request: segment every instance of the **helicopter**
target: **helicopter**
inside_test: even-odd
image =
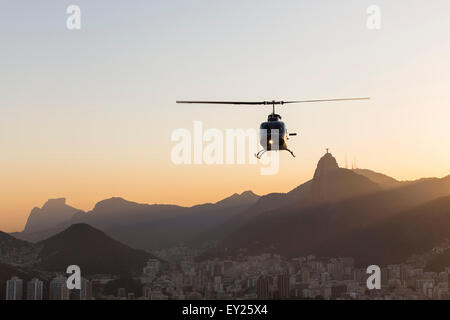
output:
[[[330,99],[308,100],[280,101],[273,100],[271,101],[194,101],[175,101],[179,104],[207,104],[230,105],[261,105],[265,106],[272,105],[272,113],[268,115],[268,118],[266,122],[261,123],[259,130],[260,144],[263,149],[255,154],[256,158],[261,159],[262,155],[269,151],[288,151],[295,159],[295,154],[288,147],[287,142],[291,136],[297,136],[297,133],[289,133],[284,122],[281,122],[282,118],[275,110],[275,106],[289,104],[311,103],[330,102],[365,100],[370,100],[370,97],[365,97],[361,98],[346,98]]]

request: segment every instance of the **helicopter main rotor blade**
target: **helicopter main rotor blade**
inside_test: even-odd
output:
[[[242,101],[176,101],[176,103],[181,104],[210,104],[233,105],[279,105],[299,103],[307,103],[330,102],[344,101],[365,100],[370,100],[370,97],[365,97],[363,98],[349,98],[331,99],[309,100],[287,101],[246,101],[248,102]]]
[[[372,98],[368,97],[365,97],[361,98],[348,98],[330,99],[311,100],[293,101],[285,101],[282,103],[286,104],[303,103],[309,103],[328,102],[346,101],[365,100],[369,100]]]
[[[264,101],[260,102],[252,102],[234,101],[176,101],[176,103],[181,104],[216,104],[235,105],[262,105],[266,104]]]

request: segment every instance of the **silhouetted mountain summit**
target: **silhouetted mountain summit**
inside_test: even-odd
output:
[[[327,152],[319,161],[315,171],[311,187],[311,192],[310,196],[313,204],[332,202],[342,200],[349,197],[353,197],[358,195],[372,193],[380,190],[380,187],[369,179],[352,171],[347,169],[339,168],[337,161],[332,155],[333,154]]]
[[[313,179],[314,178],[315,179],[321,178],[319,177],[325,176],[338,169],[339,169],[339,167],[337,161],[332,155],[332,154],[327,151],[327,152],[319,161],[316,168]]]
[[[97,228],[104,230],[123,224],[128,225],[151,222],[160,219],[166,219],[181,214],[183,208],[175,205],[142,204],[126,200],[118,197],[103,200],[97,203],[93,209],[85,214],[78,214],[73,217],[72,223],[87,223]]]
[[[236,193],[231,196],[220,201],[216,203],[216,205],[225,206],[231,206],[229,207],[238,206],[252,204],[254,204],[260,197],[251,191],[246,191],[241,194]]]
[[[119,197],[114,197],[112,198],[103,200],[97,203],[91,213],[94,212],[97,214],[104,214],[113,215],[118,213],[122,213],[126,210],[133,210],[129,213],[136,213],[139,211],[146,211],[150,209],[161,208],[169,209],[178,208],[182,208],[174,205],[144,204],[140,204],[135,202],[129,201]]]
[[[81,270],[86,274],[102,273],[103,274],[127,274],[135,272],[140,272],[148,259],[155,257],[145,251],[133,249],[111,238],[101,231],[94,228],[86,224],[74,224],[66,230],[39,243],[43,248],[39,255],[42,260],[40,267],[41,269],[49,271],[64,271],[67,266],[74,264],[80,266]]]
[[[35,207],[31,212],[28,218],[24,231],[26,233],[42,232],[58,225],[71,219],[75,213],[82,211],[67,205],[66,204],[66,198],[60,198],[58,199],[50,199],[44,204],[42,208]]]

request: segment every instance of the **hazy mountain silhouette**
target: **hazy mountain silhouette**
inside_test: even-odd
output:
[[[311,188],[309,201],[314,205],[334,202],[359,195],[364,194],[372,193],[380,190],[380,187],[375,183],[366,177],[357,174],[350,170],[339,168],[336,160],[328,151],[319,161],[313,177]]]
[[[241,194],[236,193],[229,197],[214,204],[217,206],[228,207],[246,206],[244,205],[254,204],[260,197],[252,192],[253,191],[246,191]]]
[[[366,177],[380,186],[381,188],[388,189],[404,186],[412,182],[407,181],[399,181],[395,179],[384,174],[380,173],[367,169],[352,169],[352,171],[358,174]]]
[[[198,243],[197,237],[205,231],[220,225],[233,216],[245,210],[256,202],[260,197],[250,191],[239,194],[235,194],[214,204],[206,204],[189,207],[184,207],[172,205],[156,205],[140,204],[119,198],[112,198],[101,201],[95,205],[94,209],[86,213],[77,211],[67,220],[57,225],[39,232],[24,232],[14,234],[16,237],[35,242],[42,240],[66,229],[71,225],[77,223],[86,223],[105,232],[115,239],[133,247],[150,250],[179,244]]]
[[[58,233],[75,223],[86,223],[105,232],[113,238],[135,248],[156,249],[180,244],[197,245],[213,241],[221,241],[218,246],[202,257],[234,254],[243,249],[250,253],[274,252],[288,256],[312,254],[328,256],[354,256],[359,263],[371,263],[380,264],[401,261],[413,253],[429,249],[449,235],[443,226],[437,225],[434,221],[446,222],[448,205],[445,197],[450,195],[450,177],[425,179],[409,182],[401,182],[382,174],[366,169],[351,170],[339,168],[336,159],[327,152],[319,161],[312,179],[287,193],[273,193],[260,197],[249,191],[229,197],[214,204],[197,205],[189,208],[171,205],[151,205],[134,203],[120,198],[113,198],[101,201],[90,211],[85,213],[72,208],[68,210],[63,202],[59,201],[59,207],[66,210],[58,225],[46,222],[54,226],[39,232],[28,232],[29,227],[19,236],[35,238]],[[44,206],[41,210],[55,213],[54,206]],[[33,222],[29,225],[46,225]],[[67,219],[72,211],[71,219]]]
[[[74,216],[71,222],[87,222],[95,226],[106,228],[120,224],[127,224],[135,222],[148,222],[164,218],[173,217],[181,214],[183,208],[178,206],[170,205],[156,205],[140,204],[116,197],[98,202],[92,211],[90,211],[85,214],[80,213]]]
[[[24,233],[31,234],[41,232],[52,228],[57,226],[62,223],[69,221],[73,217],[75,213],[82,211],[67,205],[66,204],[66,198],[61,198],[59,199],[51,199],[46,202],[42,208],[35,207],[31,212],[28,218],[24,231]]]
[[[38,268],[48,271],[64,271],[70,265],[74,264],[79,266],[84,274],[93,274],[97,273],[114,274],[129,274],[135,272],[140,273],[147,260],[155,257],[145,251],[133,249],[109,237],[104,233],[86,224],[74,224],[64,231],[39,243],[43,248],[40,254],[41,262]]]
[[[247,209],[234,215],[230,218],[212,228],[205,230],[195,239],[197,243],[208,241],[214,241],[221,240],[247,223],[260,214],[291,204],[301,202],[306,199],[310,191],[312,181],[309,181],[287,193],[274,193],[262,196],[252,205],[248,206]]]
[[[375,261],[380,264],[399,263],[404,261],[413,254],[418,253],[422,253],[430,251],[433,247],[438,246],[450,239],[450,196],[446,196],[428,202],[402,212],[388,219],[384,220],[379,223],[357,230],[351,234],[347,234],[335,239],[336,245],[330,245],[329,250],[335,250],[343,254],[347,254],[359,257],[361,263],[370,263]],[[429,268],[435,270],[445,265],[450,266],[450,256],[448,253],[435,257],[430,263]]]
[[[235,219],[227,224],[236,226],[233,231],[241,227],[241,229],[233,233],[230,233],[221,246],[218,247],[219,251],[227,249],[233,250],[247,247],[240,245],[240,240],[245,241],[250,248],[254,244],[260,244],[258,237],[267,237],[262,242],[267,241],[271,242],[266,250],[272,248],[272,234],[278,234],[281,236],[286,230],[276,228],[275,226],[281,225],[285,222],[288,224],[295,221],[285,221],[286,217],[292,216],[292,212],[301,211],[307,212],[313,208],[322,208],[345,199],[373,193],[382,190],[377,184],[365,177],[355,173],[350,170],[339,168],[336,160],[328,151],[319,161],[313,179],[303,184],[286,194],[271,194],[263,197],[243,214],[238,216],[239,220]],[[257,239],[252,239],[254,235]]]
[[[303,184],[287,193],[274,193],[263,196],[252,206],[245,211],[212,230],[208,230],[203,236],[204,239],[214,237],[216,234],[216,239],[230,234],[252,220],[258,218],[261,214],[271,212],[275,215],[291,206],[300,207],[306,207],[315,204],[331,203],[340,200],[357,195],[370,193],[381,190],[379,186],[366,177],[357,174],[349,170],[339,168],[336,160],[330,153],[326,153],[319,161],[313,179]]]
[[[234,254],[244,249],[251,253],[273,252],[289,256],[312,254],[331,256],[353,256],[360,262],[376,259],[371,263],[380,263],[402,259],[416,249],[429,248],[438,240],[443,237],[442,234],[435,239],[428,238],[422,245],[418,246],[399,232],[400,224],[406,223],[410,216],[403,213],[427,202],[450,194],[450,177],[439,179],[424,179],[392,189],[382,189],[368,179],[350,170],[337,168],[331,154],[326,154],[319,163],[311,185],[309,195],[302,200],[272,210],[255,212],[252,219],[236,231],[232,233],[214,250],[203,256],[208,257],[219,254],[224,255]],[[386,249],[376,242],[377,233],[380,238],[391,239],[398,235],[404,239],[412,250],[404,250],[405,254],[385,254]],[[393,252],[401,252],[403,247],[399,246],[395,251],[396,242],[386,241],[386,246]],[[399,214],[399,223],[394,230],[390,219]],[[369,234],[369,228],[377,226],[377,230]],[[431,209],[425,207],[424,212]],[[390,221],[383,225],[382,221]]]
[[[244,211],[256,202],[260,197],[251,192],[247,191],[240,195],[236,194],[214,204],[205,204],[187,208],[182,208],[175,213],[171,212],[168,214],[160,216],[156,219],[132,220],[127,224],[117,224],[113,227],[106,229],[109,234],[118,240],[138,248],[144,248],[150,250],[182,244],[196,245],[201,243],[199,236],[204,232],[222,224],[228,220]],[[215,237],[206,239],[208,241],[216,239]],[[104,230],[102,226],[98,226]]]
[[[55,200],[50,200],[46,203],[53,203],[51,213],[52,217],[56,217],[57,223],[51,223],[47,220],[48,214],[42,214],[41,211],[48,207],[46,205],[40,210],[35,208],[29,216],[35,215],[34,222],[40,218],[47,222],[47,228],[34,228],[26,227],[23,232],[11,234],[18,238],[34,242],[40,241],[58,233],[66,229],[71,225],[77,223],[88,223],[103,230],[109,229],[118,225],[125,225],[147,221],[176,215],[183,208],[178,206],[162,205],[154,205],[140,204],[119,198],[112,198],[98,202],[95,206],[93,210],[86,213],[80,210],[69,207],[64,204],[65,199],[58,199],[56,204],[60,206],[55,205]],[[31,223],[27,222],[27,226]]]

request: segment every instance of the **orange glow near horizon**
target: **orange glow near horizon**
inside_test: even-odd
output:
[[[20,174],[12,172],[6,177],[10,183],[6,185],[0,184],[0,202],[4,204],[0,210],[0,230],[8,232],[21,231],[32,208],[41,207],[47,199],[66,198],[66,204],[84,211],[90,211],[98,201],[113,197],[121,197],[127,200],[142,203],[174,204],[184,206],[190,206],[203,203],[214,203],[233,194],[251,190],[259,195],[263,195],[274,192],[287,192],[312,178],[316,163],[307,164],[306,161],[298,160],[299,167],[292,165],[297,162],[286,155],[281,157],[281,163],[280,172],[273,176],[259,176],[259,166],[244,165],[220,166],[178,166],[170,165],[163,170],[161,165],[158,169],[121,168],[112,166],[96,167],[92,169],[74,168],[70,171],[64,168],[35,171],[31,167],[25,178],[17,179]],[[428,177],[425,171],[410,172],[406,164],[403,169],[403,176],[398,180],[412,180],[422,177]],[[338,158],[339,165],[344,168],[345,160]],[[440,178],[447,174],[438,174]],[[171,178],[175,175],[177,179]]]

